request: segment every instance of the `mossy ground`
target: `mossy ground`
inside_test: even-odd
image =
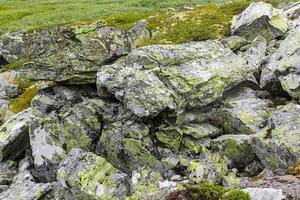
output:
[[[219,7],[216,6],[216,2],[227,2],[224,0],[153,0],[149,1],[141,0],[132,0],[128,1],[120,0],[76,0],[59,0],[43,0],[39,1],[29,0],[24,1],[18,0],[0,0],[0,35],[9,32],[24,30],[39,30],[47,27],[59,25],[71,25],[91,22],[103,19],[107,21],[108,26],[114,26],[123,29],[129,29],[137,21],[141,19],[146,19],[150,22],[148,28],[154,33],[152,38],[144,41],[139,45],[142,46],[153,44],[180,43],[210,39],[219,39],[230,34],[230,22],[233,16],[243,10],[253,1],[241,0],[237,0]],[[184,6],[195,6],[195,9],[188,11],[165,11],[165,8],[174,8]],[[275,5],[283,0],[264,0]]]
[[[168,195],[167,200],[175,200],[184,199],[183,196],[186,199],[195,200],[200,200],[198,199],[205,200],[250,200],[250,198],[249,194],[241,190],[237,189],[227,189],[221,186],[208,183],[192,186],[186,186],[186,188],[182,190],[177,190],[173,192]]]

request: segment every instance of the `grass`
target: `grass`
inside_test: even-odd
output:
[[[112,16],[119,14],[122,16],[130,15],[131,17],[135,15],[135,19],[137,20],[146,15],[146,13],[153,13],[163,8],[172,7],[176,7],[186,5],[194,5],[200,2],[202,2],[198,0],[121,0],[48,0],[0,0],[0,35],[9,32],[24,30],[34,30],[56,25],[69,24],[78,21],[87,21],[106,18],[113,21]],[[201,0],[204,2],[209,2],[206,0]]]
[[[243,0],[237,0],[218,9],[215,2],[226,2],[226,0],[134,0],[40,0],[0,0],[0,35],[9,32],[24,30],[39,30],[48,27],[60,25],[72,25],[89,22],[102,19],[106,20],[108,25],[117,27],[123,29],[128,29],[132,27],[133,23],[141,19],[146,19],[150,22],[148,28],[153,32],[153,38],[143,41],[140,46],[156,44],[180,43],[210,39],[220,39],[230,34],[230,23],[233,16],[239,13],[249,5],[253,1]],[[194,10],[188,11],[164,11],[164,8],[175,7],[180,7],[185,5],[190,6],[196,6]],[[276,4],[283,0],[266,0],[265,2]]]

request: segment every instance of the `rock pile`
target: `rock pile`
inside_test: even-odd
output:
[[[151,36],[144,21],[140,21],[129,31],[118,30],[98,23],[67,28],[59,27],[31,33],[23,32],[6,34],[0,41],[0,65],[2,66],[0,92],[0,200],[21,199],[163,199],[172,191],[185,184],[217,183],[230,188],[244,188],[254,200],[265,199],[264,195],[268,193],[268,197],[299,199],[299,182],[295,176],[285,176],[288,168],[295,166],[300,160],[300,35],[299,2],[288,6],[284,10],[274,8],[269,4],[259,2],[252,4],[240,14],[234,17],[232,24],[232,35],[222,41],[205,41],[174,45],[159,45],[136,48],[136,42],[142,38]],[[27,102],[31,103],[29,109],[19,108]],[[250,180],[254,177],[263,177],[257,183]],[[12,109],[12,105],[17,105],[19,109]]]

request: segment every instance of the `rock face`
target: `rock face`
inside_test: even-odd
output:
[[[58,180],[63,186],[71,189],[75,195],[80,194],[80,190],[83,194],[80,198],[110,199],[123,199],[129,195],[130,183],[127,175],[121,172],[115,168],[103,158],[96,155],[90,152],[85,152],[80,149],[72,149],[68,156],[60,163],[60,167],[58,171]]]
[[[14,116],[5,123],[0,127],[0,158],[1,162],[3,160],[14,159],[21,155],[30,145],[29,140],[28,134],[29,130],[29,124],[31,120],[31,109],[28,109]]]
[[[95,72],[104,64],[109,63],[117,58],[127,54],[131,51],[135,42],[141,34],[146,35],[147,33],[143,24],[140,23],[128,32],[109,27],[103,27],[96,24],[79,26],[72,28],[56,28],[44,30],[40,32],[30,33],[21,33],[17,35],[8,35],[3,39],[2,56],[8,63],[19,61],[19,70],[26,79],[39,80],[49,80],[61,82],[70,82],[76,84],[91,83],[95,82]]]
[[[168,45],[156,45],[137,48],[140,40],[151,35],[146,28],[147,22],[143,20],[136,23],[132,29],[125,31],[105,26],[100,21],[94,24],[71,27],[55,27],[36,32],[23,32],[7,34],[0,39],[0,64],[2,68],[0,75],[0,129],[0,199],[8,200],[15,199],[63,199],[70,200],[119,199],[123,200],[154,199],[182,199],[191,188],[207,189],[218,188],[210,184],[218,184],[230,189],[239,188],[249,193],[252,199],[298,199],[299,184],[300,138],[299,45],[299,3],[283,6],[285,10],[274,9],[269,3],[253,3],[242,13],[235,17],[232,29],[233,36],[220,41],[214,40]],[[236,193],[245,194],[238,190],[231,190],[224,199]]]
[[[97,83],[99,94],[106,90],[114,94],[117,99],[123,102],[126,107],[139,117],[155,116],[160,112],[166,109],[175,110],[179,112],[187,107],[199,107],[207,105],[223,95],[222,94],[247,78],[255,69],[249,68],[244,61],[233,53],[230,49],[223,47],[221,43],[214,41],[207,41],[195,43],[178,45],[156,46],[141,48],[134,51],[125,58],[120,60],[115,64],[102,67],[97,74]]]
[[[284,174],[287,168],[293,166],[298,162],[300,158],[299,137],[298,131],[299,127],[299,112],[300,106],[295,104],[288,104],[290,105],[283,106],[274,111],[268,121],[268,129],[261,135],[259,135],[253,139],[252,143],[253,149],[266,168],[270,169],[280,174]]]
[[[268,64],[262,71],[262,75],[260,81],[261,87],[268,90],[273,91],[280,88],[276,88],[279,82],[283,89],[285,91],[291,96],[296,99],[300,99],[299,87],[300,81],[299,76],[297,71],[300,69],[300,57],[299,53],[300,43],[300,26],[299,28],[293,29],[288,33],[286,37],[281,43],[279,47],[276,52],[272,55]]]
[[[288,29],[287,20],[288,19],[284,18],[281,11],[274,8],[269,4],[261,2],[251,3],[249,7],[239,15],[235,16],[232,22],[232,34],[235,35],[243,36],[251,40],[260,35],[264,37],[268,40],[271,40],[280,36],[283,36]]]

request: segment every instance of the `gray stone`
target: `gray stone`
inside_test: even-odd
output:
[[[300,146],[298,142],[300,138],[299,134],[298,134],[300,126],[299,119],[300,106],[296,104],[291,103],[285,106],[281,106],[275,111],[272,114],[268,121],[268,127],[267,127],[254,137],[251,143],[252,148],[262,163],[266,168],[271,170],[279,174],[284,174],[287,168],[295,165],[300,159]]]
[[[243,189],[243,191],[248,192],[250,194],[251,200],[281,200],[285,199],[285,197],[282,192],[283,191],[279,189],[267,188],[245,188],[247,189]]]
[[[101,95],[106,90],[115,95],[116,98],[123,102],[125,106],[135,114],[140,117],[154,116],[166,109],[174,110],[179,112],[188,107],[196,107],[205,106],[210,103],[221,97],[223,93],[244,80],[253,72],[257,70],[247,65],[243,59],[235,55],[229,48],[225,48],[220,42],[214,41],[207,41],[176,45],[152,46],[137,49],[126,57],[121,59],[113,65],[104,66],[98,71],[97,78],[98,93]]]
[[[253,134],[261,130],[266,124],[268,118],[272,109],[273,103],[267,99],[259,98],[261,92],[255,91],[249,88],[245,88],[241,87],[234,90],[226,94],[221,107],[218,112],[222,120],[222,125],[226,133],[231,134]]]
[[[286,37],[281,43],[280,46],[274,54],[272,55],[268,64],[262,71],[261,79],[260,80],[261,88],[269,90],[273,90],[276,89],[276,86],[281,85],[284,91],[285,91],[291,96],[296,99],[300,99],[299,85],[300,87],[300,77],[298,73],[300,66],[300,56],[299,52],[300,44],[300,27],[289,31]],[[277,87],[277,90],[281,88]]]
[[[295,19],[299,17],[300,15],[300,2],[295,2],[286,9],[283,14],[284,16],[290,19]]]
[[[5,159],[14,159],[21,155],[26,149],[30,147],[29,138],[29,134],[28,130],[29,128],[29,124],[32,118],[31,117],[31,110],[30,108],[28,109],[23,111],[14,116],[3,124],[0,128],[0,159],[1,161]]]
[[[232,27],[231,25],[232,34],[246,37],[247,39],[252,40],[260,35],[264,37],[269,41],[280,36],[283,36],[288,29],[287,20],[282,14],[282,11],[277,9],[273,8],[271,4],[269,4],[262,2],[255,2],[250,4],[248,8],[244,10],[241,14],[235,16],[232,21]]]
[[[225,38],[222,42],[228,46],[231,50],[235,51],[248,44],[248,42],[244,37],[238,36],[230,36],[232,37]]]
[[[82,197],[88,198],[103,199],[124,199],[130,192],[130,186],[129,177],[125,174],[115,168],[103,158],[94,154],[95,153],[87,152],[76,148],[71,150],[67,157],[60,163],[60,167],[58,171],[58,175],[57,179],[64,187],[68,188],[76,193],[82,193]]]

